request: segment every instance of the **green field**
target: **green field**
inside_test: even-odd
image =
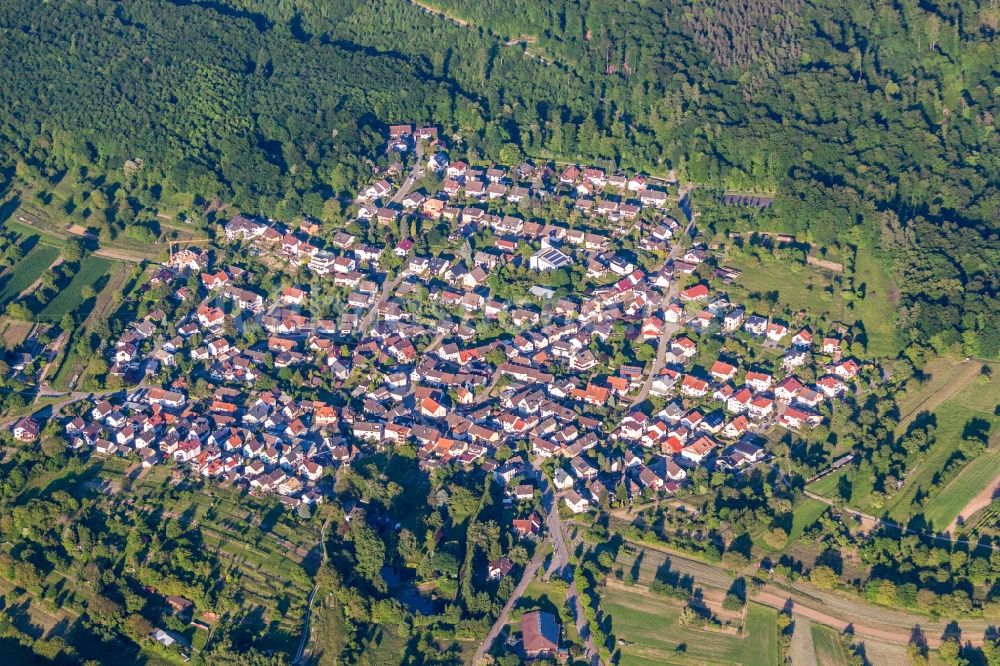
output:
[[[626,666],[645,666],[649,664],[728,664],[741,663],[745,657],[744,641],[735,634],[703,630],[681,625],[677,622],[683,607],[679,602],[635,590],[610,587],[602,595],[602,605],[611,620],[611,631],[617,638],[626,641],[621,650],[621,665]]]
[[[785,547],[792,543],[802,536],[806,528],[813,524],[826,509],[827,504],[818,500],[804,497],[797,502],[792,511],[792,524]],[[763,537],[770,527],[765,525],[754,531],[751,535],[755,545],[770,552],[776,552],[781,549],[774,549],[765,542]]]
[[[0,306],[4,305],[34,283],[49,267],[59,255],[59,250],[49,245],[39,244],[33,248],[16,264],[5,272],[0,278]]]
[[[942,380],[926,390],[907,395],[905,401],[911,411],[923,412],[919,405],[929,404],[935,393],[945,391],[948,397],[934,408],[932,414],[936,421],[935,442],[920,458],[911,463],[911,469],[902,488],[888,499],[884,506],[872,505],[873,480],[871,474],[855,473],[851,487],[850,504],[862,511],[876,515],[888,514],[892,520],[905,521],[913,514],[911,504],[919,488],[933,493],[921,512],[935,529],[944,530],[972,498],[996,479],[1000,453],[997,440],[997,421],[995,410],[1000,402],[1000,377],[995,370],[992,377],[977,376],[955,393],[949,392],[949,383]],[[931,489],[931,480],[942,469],[961,439],[966,424],[973,418],[985,420],[993,425],[990,448],[971,462],[942,489]],[[840,479],[851,471],[846,469],[821,479],[809,487],[813,492],[829,497],[836,497]]]
[[[734,303],[753,292],[765,293],[778,290],[778,304],[794,311],[806,309],[811,317],[827,315],[834,320],[847,318],[846,306],[838,287],[831,294],[825,289],[832,284],[832,273],[816,267],[773,258],[765,254],[761,259],[739,254],[727,260],[727,265],[740,270],[741,275],[730,289]]]
[[[865,297],[854,301],[854,316],[864,324],[868,339],[867,347],[870,355],[881,358],[894,357],[898,351],[895,339],[895,320],[896,306],[894,302],[894,287],[889,271],[888,263],[879,259],[868,249],[859,246],[855,259],[854,285],[858,288],[864,285]]]
[[[960,440],[967,422],[975,417],[995,423],[994,411],[1000,400],[1000,375],[989,380],[979,376],[955,395],[943,403],[933,412],[936,422],[935,442],[917,465],[901,491],[892,497],[886,507],[890,517],[903,521],[910,516],[910,504],[920,486],[929,491],[932,478],[944,465]],[[981,472],[974,477],[981,482],[980,486],[955,488],[953,493],[936,492],[924,509],[925,515],[933,512],[941,519],[948,517],[941,524],[935,523],[935,528],[944,529],[969,499],[981,490],[989,479],[981,479]]]
[[[997,481],[1000,464],[1000,444],[995,427],[991,443],[991,448],[971,462],[928,502],[923,515],[936,529],[944,529],[961,514],[970,501],[981,491]]]
[[[777,637],[777,611],[772,608],[750,602],[747,609],[743,658],[741,662],[744,666],[771,666],[779,663],[779,651]]]
[[[836,630],[820,624],[812,623],[811,631],[815,652],[817,666],[847,666],[849,658],[842,641]]]
[[[929,360],[923,369],[927,379],[921,383],[913,382],[907,385],[907,390],[896,396],[900,419],[899,424],[896,429],[897,434],[905,432],[907,426],[919,413],[932,411],[939,405],[959,391],[978,374],[979,365],[945,357]]]
[[[113,265],[114,261],[96,256],[90,255],[83,260],[79,269],[69,284],[38,313],[39,317],[48,320],[58,320],[67,313],[76,312],[81,305],[87,305],[87,312],[78,312],[79,315],[87,314],[93,305],[93,299],[89,299],[89,303],[83,303],[82,290],[87,286],[95,287],[96,283],[103,277],[108,274]]]

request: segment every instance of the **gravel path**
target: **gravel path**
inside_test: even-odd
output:
[[[789,647],[789,655],[792,666],[816,666],[817,663],[812,635],[810,619],[796,612],[793,616],[794,624],[794,630]]]

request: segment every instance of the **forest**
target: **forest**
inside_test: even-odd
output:
[[[997,286],[1000,282],[996,219],[1000,198],[996,121],[1000,52],[996,47],[1000,8],[985,0],[932,3],[855,1],[847,8],[828,0],[742,3],[736,0],[608,2],[434,0],[416,5],[403,0],[174,2],[146,0],[124,4],[102,0],[47,3],[0,2],[3,55],[9,63],[0,88],[2,164],[54,179],[69,171],[98,179],[139,158],[144,168],[130,176],[145,188],[193,193],[202,201],[223,200],[245,210],[289,217],[304,213],[331,220],[343,214],[351,192],[379,157],[385,125],[399,121],[436,123],[472,161],[498,158],[503,147],[537,159],[578,160],[660,174],[672,169],[687,183],[712,186],[694,197],[714,197],[719,188],[774,194],[776,204],[762,214],[742,215],[755,228],[791,233],[822,246],[837,241],[876,247],[895,266],[901,350],[911,343],[991,358],[1000,353]]]

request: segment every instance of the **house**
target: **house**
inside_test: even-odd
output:
[[[773,410],[774,400],[765,396],[756,396],[751,401],[749,405],[749,412],[751,416],[758,419],[762,419],[770,416]]]
[[[577,514],[583,513],[589,509],[590,504],[588,500],[582,497],[574,489],[570,489],[565,492],[563,498],[564,504],[569,508],[572,513]]]
[[[789,428],[796,429],[800,428],[805,425],[812,427],[819,425],[823,419],[822,415],[792,406],[789,406],[779,418],[779,422],[784,426]]]
[[[512,527],[519,536],[533,538],[539,536],[541,533],[543,522],[535,511],[526,518],[522,519],[516,519],[512,520]]]
[[[685,375],[681,383],[681,393],[690,397],[703,397],[708,391],[709,386],[708,382],[692,375]]]
[[[823,354],[831,355],[839,355],[841,352],[841,343],[839,339],[832,337],[824,337],[822,344],[821,350]]]
[[[772,384],[772,376],[769,374],[756,371],[750,371],[746,373],[745,381],[746,385],[756,392],[769,390]]]
[[[529,260],[529,265],[531,269],[543,272],[570,266],[573,262],[567,255],[557,248],[549,247],[540,250],[532,255]]]
[[[33,419],[26,417],[16,422],[12,429],[12,433],[15,439],[22,442],[27,442],[32,441],[37,438],[40,432],[40,425]]]
[[[683,290],[680,294],[681,301],[690,302],[704,300],[708,298],[710,292],[706,284],[697,284]]]
[[[558,490],[565,490],[573,487],[574,481],[572,477],[562,468],[557,468],[553,475],[553,483]]]
[[[744,319],[744,310],[737,308],[725,314],[723,318],[723,323],[722,327],[725,332],[732,332],[738,330],[742,324]]]
[[[680,455],[694,463],[699,464],[714,450],[717,445],[715,441],[707,436],[703,436],[683,448]]]
[[[554,615],[543,611],[532,611],[521,615],[520,624],[522,647],[526,656],[530,659],[534,659],[554,656],[558,650],[561,628]]]
[[[777,400],[787,403],[794,399],[802,389],[803,385],[793,376],[788,376],[776,385],[775,390],[775,396]]]
[[[741,415],[727,423],[722,432],[723,436],[729,439],[736,439],[743,436],[749,427],[749,421],[745,416]]]
[[[487,575],[490,580],[498,580],[509,574],[513,567],[512,562],[506,557],[501,557],[488,563]]]
[[[768,323],[767,319],[756,315],[751,315],[745,319],[743,326],[744,330],[755,336],[760,336],[764,334],[768,327]]]
[[[788,327],[778,321],[773,321],[766,327],[766,337],[773,342],[780,342],[788,332]]]
[[[793,336],[791,340],[792,344],[797,347],[807,348],[811,347],[813,339],[812,332],[807,329],[802,329]]]
[[[720,382],[725,382],[731,379],[736,374],[737,370],[735,366],[720,360],[718,360],[713,363],[708,373],[715,379]]]

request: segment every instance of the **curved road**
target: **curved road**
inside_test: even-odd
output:
[[[315,583],[307,599],[307,608],[303,624],[303,633],[298,647],[295,656],[292,661],[293,665],[304,664],[306,659],[305,650],[309,641],[311,632],[310,625],[312,608],[315,596],[318,590],[318,583]],[[326,532],[331,518],[328,517],[324,522],[321,528],[321,538],[320,542],[322,555],[322,563],[326,564],[328,560],[326,545]]]

